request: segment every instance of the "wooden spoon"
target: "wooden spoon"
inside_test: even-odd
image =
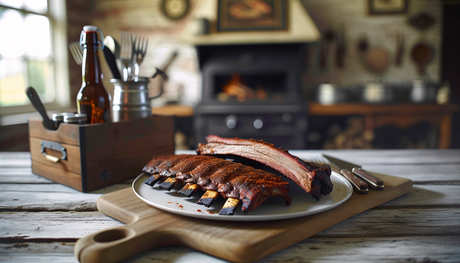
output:
[[[418,68],[418,72],[421,77],[425,74],[425,68],[431,61],[433,57],[433,49],[427,44],[422,41],[414,45],[411,52],[411,56],[414,62],[417,64]]]

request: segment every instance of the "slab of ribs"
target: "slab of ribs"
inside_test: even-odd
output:
[[[255,208],[272,196],[278,196],[285,199],[288,206],[291,202],[291,197],[289,197],[289,184],[280,177],[268,172],[238,163],[211,156],[199,155],[171,155],[167,156],[155,156],[144,168],[144,173],[152,174],[158,174],[159,176],[174,177],[176,181],[171,184],[180,182],[185,186],[178,192],[190,196],[189,189],[191,185],[197,185],[203,190],[217,191],[222,197],[238,199],[242,201],[242,211],[247,213]],[[206,195],[201,202],[207,205],[214,198],[206,198]],[[167,189],[172,185],[168,184],[159,187]],[[155,176],[149,178],[156,179]]]
[[[206,137],[207,144],[199,144],[197,151],[198,154],[217,155],[231,156],[232,155],[242,157],[262,164],[271,168],[289,178],[318,200],[321,196],[321,194],[326,195],[332,191],[332,183],[330,179],[331,169],[329,165],[312,162],[306,162],[297,157],[292,155],[286,150],[275,148],[273,144],[266,143],[261,140],[249,140],[234,138],[224,138],[214,135],[210,135]]]
[[[330,179],[331,169],[328,165],[311,162],[306,162],[291,154],[286,150],[276,148],[271,144],[261,141],[232,138],[224,138],[213,135],[206,136],[207,144],[200,144],[197,150],[197,155],[178,155],[156,156],[143,168],[143,172],[150,176],[144,183],[151,186],[161,181],[160,188],[170,190],[179,183],[183,186],[179,193],[190,197],[199,188],[206,192],[197,203],[209,207],[214,199],[220,196],[228,199],[218,214],[227,215],[232,215],[240,201],[242,202],[242,211],[248,213],[264,202],[270,197],[282,197],[288,206],[292,202],[289,193],[289,183],[276,173],[286,176],[318,200],[323,195],[329,194],[332,190],[333,185]],[[263,165],[253,167],[240,162]],[[272,169],[275,173],[260,169],[262,167]],[[238,161],[237,163],[226,159],[231,158]]]

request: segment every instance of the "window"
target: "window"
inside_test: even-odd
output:
[[[54,0],[0,0],[0,32],[1,36],[0,47],[0,99],[1,115],[24,112],[33,111],[25,92],[28,86],[34,87],[39,94],[42,101],[48,109],[57,108],[69,105],[68,92],[68,73],[63,69],[67,69],[67,53],[62,50],[66,48],[65,33],[65,16],[64,1]]]

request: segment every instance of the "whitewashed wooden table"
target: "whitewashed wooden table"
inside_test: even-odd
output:
[[[367,170],[410,179],[414,182],[412,191],[408,194],[348,219],[297,244],[264,258],[261,262],[456,262],[460,262],[460,150],[347,150],[345,151],[292,151],[292,153],[306,159],[325,153],[360,164]],[[13,153],[1,152],[0,157],[0,262],[78,262],[73,253],[75,242],[80,238],[91,233],[124,224],[99,212],[96,207],[96,199],[103,194],[131,186],[128,181],[85,194],[54,182],[32,173],[30,156],[29,152],[17,152]],[[225,261],[188,248],[180,247],[164,247],[151,250],[127,261],[132,262],[225,262]]]

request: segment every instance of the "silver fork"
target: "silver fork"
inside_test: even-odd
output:
[[[139,37],[134,37],[133,46],[133,53],[134,73],[134,77],[136,81],[139,77],[140,65],[143,61],[146,54],[147,49],[148,45],[148,38],[146,37],[141,37],[137,36]]]
[[[123,77],[124,81],[127,81],[131,76],[132,64],[133,60],[134,42],[133,44],[134,39],[132,34],[130,33],[125,32],[121,32],[121,50],[120,59],[122,63],[124,66],[123,73]]]
[[[82,63],[82,59],[83,53],[80,47],[80,43],[77,41],[69,43],[69,48],[72,55],[75,61],[78,65],[81,65]]]

